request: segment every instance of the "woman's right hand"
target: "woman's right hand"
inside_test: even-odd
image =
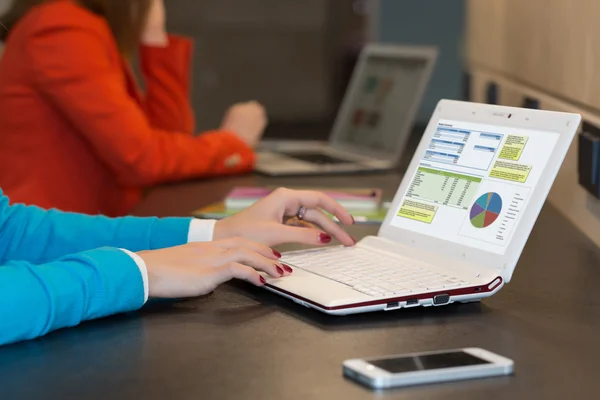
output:
[[[267,116],[264,107],[259,103],[255,101],[236,104],[229,108],[225,116],[221,125],[221,129],[234,132],[246,143],[251,147],[256,146],[261,139],[267,124]]]
[[[273,277],[278,278],[292,273],[291,267],[281,264],[278,260],[281,255],[267,246],[242,238],[233,238],[209,242],[193,243],[159,250],[145,251],[137,253],[145,262],[148,274],[149,297],[156,298],[169,298],[196,297],[210,293],[219,285],[234,278],[245,280],[257,286],[262,286],[266,283],[264,279],[257,271],[263,271]]]

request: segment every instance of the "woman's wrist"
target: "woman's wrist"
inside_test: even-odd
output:
[[[143,34],[141,40],[142,44],[148,46],[161,47],[165,47],[169,44],[168,33],[164,30],[154,30],[152,31],[148,31]]]
[[[247,227],[243,224],[239,225],[234,221],[231,220],[231,217],[229,217],[216,221],[213,231],[213,240],[221,240],[233,238],[238,237],[245,237],[252,240],[260,242],[260,240],[254,240],[257,238],[252,238],[247,235]],[[243,225],[244,228],[240,229]]]
[[[228,231],[227,224],[227,220],[225,219],[221,219],[216,222],[213,229],[213,240],[219,240],[227,238],[231,236],[227,231]]]

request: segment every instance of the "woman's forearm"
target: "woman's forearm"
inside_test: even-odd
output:
[[[36,264],[45,263],[66,255],[105,246],[123,248],[133,251],[156,249],[187,243],[191,218],[169,218],[165,219],[125,217],[121,218],[113,218],[61,212],[56,210],[47,211],[34,206],[10,205],[8,198],[3,197],[0,189],[0,265],[11,260],[23,260]]]
[[[143,279],[138,266],[132,258],[123,251],[113,248],[103,248],[64,257],[56,261],[40,265],[35,265],[21,261],[8,263],[0,267],[0,345],[36,338],[58,329],[77,325],[83,321],[138,309],[144,304],[145,298]]]

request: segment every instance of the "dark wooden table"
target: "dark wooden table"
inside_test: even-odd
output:
[[[183,302],[156,305],[139,312],[86,323],[79,327],[54,333],[42,339],[0,349],[0,399],[205,399],[367,399],[379,397],[394,399],[595,399],[599,397],[600,329],[600,251],[551,206],[545,206],[517,268],[513,281],[495,296],[481,303],[340,317],[327,316],[243,283],[227,283],[210,296]],[[341,362],[346,358],[478,346],[515,359],[516,376],[402,389],[377,394],[344,379],[341,374]],[[140,215],[184,215],[201,205],[217,200],[235,185],[265,183],[264,177],[248,176],[215,181],[194,182],[162,187],[154,191],[135,212]],[[353,177],[268,180],[269,184],[359,185],[384,187],[388,198],[392,196],[400,180],[399,174]],[[375,233],[378,228],[362,226],[352,229],[356,236]]]

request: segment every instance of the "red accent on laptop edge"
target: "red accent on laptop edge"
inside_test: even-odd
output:
[[[399,302],[414,299],[420,300],[433,298],[437,295],[446,294],[453,296],[476,294],[491,292],[500,285],[503,281],[502,277],[498,277],[486,284],[466,288],[462,288],[446,291],[441,291],[430,293],[424,293],[400,297],[375,300],[366,302],[332,307],[327,307],[315,302],[274,286],[267,284],[266,286],[274,290],[310,304],[322,309],[331,311],[351,308],[366,307],[398,301]],[[492,289],[488,289],[490,285],[498,279],[501,281]]]

